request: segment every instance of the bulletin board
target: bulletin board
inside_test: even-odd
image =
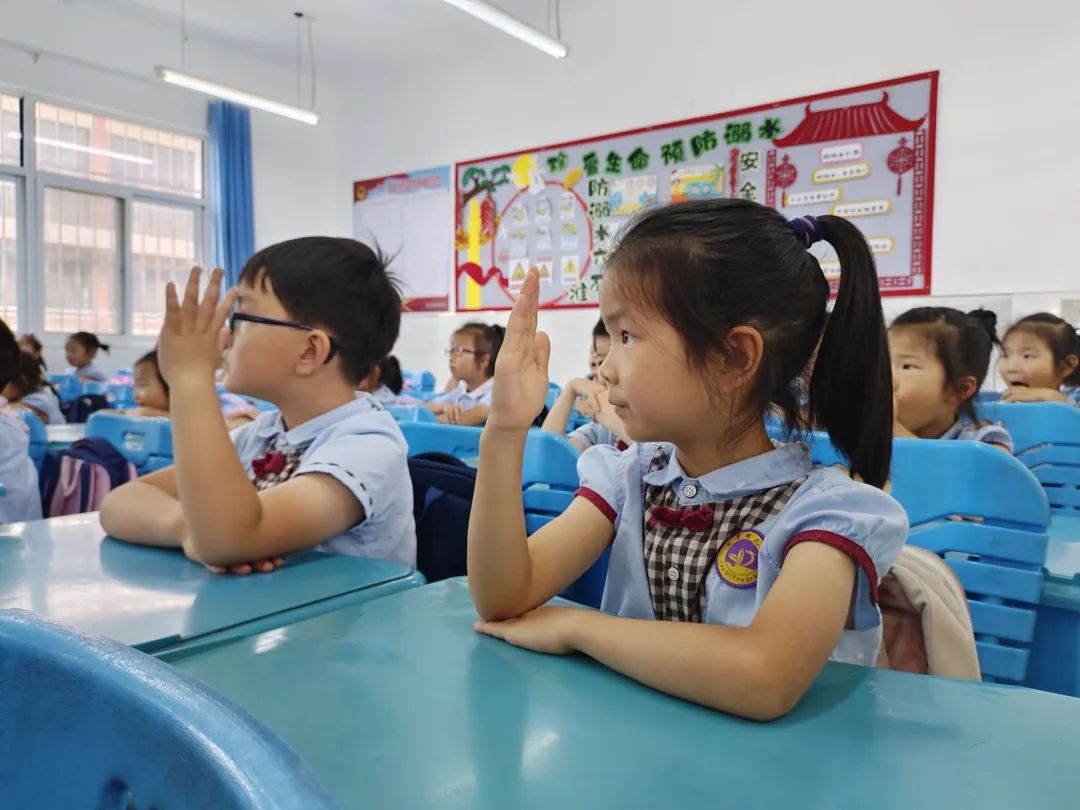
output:
[[[394,260],[388,266],[401,284],[404,312],[445,312],[449,310],[449,283],[452,259],[449,247],[452,237],[451,169],[448,165],[434,168],[354,182],[354,234],[357,240],[379,248]]]
[[[596,307],[604,262],[622,228],[638,212],[661,203],[708,197],[739,197],[765,203],[789,217],[830,214],[847,217],[862,230],[874,252],[882,295],[918,295],[930,292],[933,189],[938,72],[932,72],[725,113],[459,163],[456,167],[454,216],[455,300],[458,311],[510,309],[530,267],[539,269],[543,308]],[[829,245],[822,243],[812,249],[835,289],[840,266]]]

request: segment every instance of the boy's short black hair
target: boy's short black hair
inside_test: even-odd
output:
[[[388,259],[379,251],[352,239],[317,236],[293,239],[266,247],[253,255],[241,271],[238,281],[252,286],[270,284],[272,291],[292,318],[302,323],[324,329],[339,343],[342,367],[348,382],[356,384],[370,373],[373,367],[390,354],[399,333],[402,302],[396,281],[387,271]]]
[[[0,318],[0,388],[4,387],[19,374],[19,368],[20,353],[15,336],[5,322]]]

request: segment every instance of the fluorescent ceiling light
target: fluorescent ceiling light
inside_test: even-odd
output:
[[[158,76],[167,83],[182,87],[211,96],[279,115],[315,126],[320,119],[317,113],[191,75],[165,67],[158,67]]]
[[[444,1],[475,17],[535,47],[556,58],[564,58],[569,51],[563,43],[483,0],[446,0]]]
[[[134,154],[125,154],[121,152],[115,152],[110,149],[99,149],[95,146],[84,146],[80,144],[70,144],[65,140],[57,140],[53,138],[36,137],[32,142],[44,146],[54,146],[58,149],[68,149],[74,152],[84,152],[88,154],[98,154],[104,158],[112,158],[112,160],[121,160],[146,166],[154,162],[148,158],[141,158]],[[16,137],[23,138],[22,134]]]

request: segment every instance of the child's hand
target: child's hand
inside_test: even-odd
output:
[[[550,341],[545,333],[536,331],[538,303],[538,272],[534,269],[529,272],[509,319],[503,344],[499,352],[495,367],[491,408],[486,425],[497,430],[512,432],[526,432],[543,408],[548,394],[548,364],[550,353]]]
[[[171,386],[180,378],[188,374],[212,381],[216,370],[220,363],[219,335],[232,308],[236,291],[229,291],[219,303],[223,273],[220,268],[214,270],[202,301],[197,298],[201,269],[195,266],[190,273],[182,304],[178,298],[176,286],[170,282],[166,292],[166,313],[158,344],[159,366],[164,377]]]
[[[570,381],[567,386],[577,399],[574,407],[584,416],[594,419],[600,406],[597,398],[600,392],[605,390],[604,386],[583,378],[577,378]]]
[[[570,641],[575,626],[585,613],[584,609],[559,606],[541,606],[517,618],[500,621],[477,621],[474,630],[503,640],[515,646],[549,654],[563,655],[576,652]]]
[[[1067,402],[1066,398],[1057,390],[1046,388],[1029,388],[1021,386],[1016,386],[1011,388],[1002,395],[1002,401],[1007,402]]]
[[[240,576],[244,576],[254,573],[270,573],[284,564],[284,558],[277,557],[273,558],[245,563],[240,563],[229,566],[217,566],[209,565],[205,566],[209,571],[217,575],[229,573]]]
[[[438,421],[448,424],[458,424],[466,409],[459,405],[445,405],[441,413],[438,418]]]

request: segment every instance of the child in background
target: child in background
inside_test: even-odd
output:
[[[1064,402],[1080,408],[1080,338],[1071,323],[1046,312],[1025,317],[1011,326],[1004,336],[999,372],[1009,387],[1001,399],[1007,402]]]
[[[169,388],[176,465],[113,490],[103,505],[100,522],[108,533],[126,541],[148,545],[182,547],[189,557],[219,572],[229,567],[236,573],[273,571],[284,555],[307,549],[391,559],[414,565],[416,549],[412,491],[405,440],[394,419],[366,397],[355,397],[355,384],[389,353],[399,333],[401,299],[382,257],[361,243],[345,238],[308,237],[275,244],[255,254],[240,272],[240,284],[219,303],[222,272],[215,269],[202,302],[198,297],[200,271],[193,270],[181,304],[174,286],[169,284],[165,321],[158,345],[159,365]],[[227,388],[277,406],[230,435],[227,431],[214,381],[223,348]]]
[[[5,493],[0,499],[0,525],[10,523],[41,519],[42,514],[37,471],[29,455],[29,430],[16,411],[8,407],[4,399],[0,396],[0,482],[4,485]],[[6,389],[8,385],[20,372],[20,351],[15,337],[4,321],[0,319],[0,390]]]
[[[587,378],[591,381],[599,381],[599,368],[609,352],[611,347],[611,339],[601,317],[592,330],[592,340],[589,361],[589,374]]]
[[[652,209],[633,222],[606,264],[600,307],[614,344],[600,371],[634,445],[622,453],[607,445],[590,448],[580,458],[581,487],[568,510],[526,539],[519,480],[527,428],[545,401],[550,342],[537,331],[538,274],[532,270],[516,303],[495,374],[492,410],[483,434],[468,540],[468,583],[481,619],[476,629],[526,648],[553,654],[581,652],[646,685],[693,702],[761,721],[779,717],[795,705],[829,659],[874,666],[883,634],[876,587],[906,542],[907,522],[903,509],[882,490],[890,471],[892,412],[890,368],[873,256],[860,231],[842,217],[805,217],[790,223],[773,210],[749,201],[711,198]],[[772,403],[781,408],[790,429],[799,422],[795,391],[820,335],[830,288],[817,261],[807,250],[820,237],[833,245],[842,268],[837,304],[823,338],[811,388],[810,414],[848,458],[860,484],[838,469],[813,467],[805,444],[772,445],[763,416]],[[542,605],[579,576],[611,546],[602,611]]]
[[[47,425],[65,424],[66,420],[63,415],[57,394],[49,385],[43,373],[43,369],[39,361],[25,351],[20,351],[17,372],[2,390],[2,396],[17,408],[23,408],[35,414]]]
[[[452,380],[457,380],[457,386],[426,406],[436,414],[439,422],[463,425],[482,425],[486,420],[491,402],[491,382],[497,357],[501,347],[505,331],[502,326],[491,326],[475,322],[466,324],[452,334],[451,346],[447,351]]]
[[[18,337],[18,343],[20,350],[32,356],[39,364],[43,370],[48,368],[43,356],[43,346],[34,334],[28,333]]]
[[[401,368],[398,360],[392,355],[386,358],[372,369],[371,373],[360,383],[358,390],[371,394],[376,401],[383,405],[391,405],[396,403],[402,392],[404,384]]]
[[[542,429],[563,437],[574,410],[593,421],[574,430],[566,437],[577,449],[583,451],[596,444],[607,444],[624,450],[629,444],[628,437],[607,396],[605,383],[599,375],[599,368],[610,350],[611,341],[601,319],[593,329],[590,353],[590,375],[586,378],[574,378],[567,383],[544,420]]]
[[[129,415],[149,417],[169,417],[169,387],[161,373],[158,361],[157,350],[152,350],[138,359],[133,367],[133,377],[134,397],[137,407],[126,411]]]
[[[70,367],[67,373],[74,374],[80,382],[108,382],[109,376],[102,370],[93,364],[100,350],[107,353],[111,350],[108,345],[101,342],[95,334],[88,332],[83,331],[72,334],[68,339],[65,348],[67,361]]]
[[[969,314],[947,307],[923,307],[910,310],[894,320],[888,334],[895,390],[896,417],[895,436],[904,438],[953,439],[980,441],[1012,451],[1012,440],[1005,428],[997,424],[981,422],[978,418],[975,399],[986,376],[993,346],[998,343],[994,312],[977,310]]]

